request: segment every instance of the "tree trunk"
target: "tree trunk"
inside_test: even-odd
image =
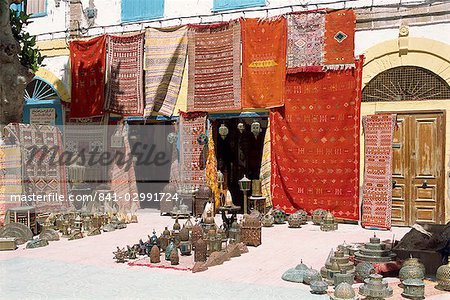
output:
[[[33,74],[29,69],[21,65],[18,58],[18,54],[20,51],[20,46],[13,36],[10,24],[10,12],[9,7],[11,3],[20,3],[23,1],[13,0],[0,0],[0,127],[12,122],[21,122],[22,118],[22,113],[24,101],[24,91],[27,84],[31,81]]]

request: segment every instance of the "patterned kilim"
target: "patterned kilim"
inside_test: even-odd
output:
[[[114,163],[113,163],[109,170],[111,181],[110,189],[115,193],[119,211],[123,211],[127,212],[131,210],[132,206],[137,205],[138,209],[140,206],[140,201],[136,201],[139,197],[136,180],[136,176],[134,164],[132,157],[130,145],[126,133],[126,128],[122,125],[118,125],[118,132],[121,133],[124,138],[124,147],[116,151],[121,155],[115,156],[119,159]],[[123,163],[120,159],[120,156],[124,157]]]
[[[393,153],[392,148],[393,135],[396,122],[396,115],[388,114],[378,114],[363,117],[363,123],[365,142],[365,163],[362,208],[362,226],[384,229],[391,229],[391,224],[392,186],[392,157]]]
[[[64,141],[65,149],[68,153],[72,153],[80,157],[84,156],[87,161],[98,162],[101,158],[102,153],[107,152],[107,130],[108,126],[98,125],[92,125],[88,123],[86,124],[66,125],[64,129]],[[87,182],[104,182],[108,180],[106,168],[103,163],[98,163],[94,164],[85,164],[86,168],[85,176],[84,180]],[[91,153],[97,153],[95,155]]]
[[[147,28],[145,35],[145,58],[144,62],[145,78],[145,105],[144,114],[147,118],[154,112],[167,116],[172,116],[180,90],[187,53],[187,30],[184,25],[183,27],[177,27],[160,29],[154,28]]]
[[[69,43],[70,53],[71,77],[72,75],[70,114],[70,118],[81,118],[103,115],[104,101],[105,69],[106,55],[106,36],[102,36],[87,40],[72,41]]]
[[[286,61],[286,42],[287,28],[285,16],[274,19],[242,19],[242,45],[243,49],[242,76],[242,108],[267,108],[283,106],[284,104]]]
[[[183,184],[191,185],[197,187],[205,183],[206,181],[206,147],[197,143],[197,138],[200,134],[205,133],[206,114],[188,113],[184,113],[180,112],[180,124],[179,128],[180,140],[180,164],[181,180]]]
[[[22,194],[22,170],[21,151],[19,146],[0,146],[0,224],[4,223],[5,214],[8,209],[21,206],[20,197]],[[15,199],[16,196],[19,196],[19,199]]]
[[[354,67],[354,41],[356,20],[354,11],[350,9],[343,10],[331,11],[327,13],[325,20],[325,41],[324,52],[325,54],[324,59],[325,69],[345,69]]]
[[[359,220],[359,160],[360,96],[362,63],[358,63],[357,68],[343,71],[331,71],[324,73],[301,73],[287,76],[286,103],[284,108],[272,109],[270,116],[271,123],[272,167],[272,194],[274,207],[281,208],[290,214],[299,209],[304,209],[309,213],[318,208],[329,210],[338,218],[354,220]]]
[[[263,150],[260,173],[261,186],[262,196],[266,197],[266,207],[272,206],[272,198],[270,186],[271,180],[271,155],[270,132],[270,122],[269,120],[264,139]]]
[[[306,72],[315,72],[322,71],[323,65],[324,54],[323,50],[324,46],[325,20],[326,11],[303,12],[288,14],[287,16],[288,29],[287,34],[287,73]]]
[[[188,92],[188,111],[213,111],[236,110],[241,109],[241,104],[240,100],[241,94],[240,53],[241,34],[239,21],[233,21],[229,23],[223,23],[211,25],[191,25],[188,32],[188,49],[189,69]]]
[[[6,133],[9,137],[16,138],[16,142],[21,148],[22,153],[23,177],[23,186],[24,192],[30,201],[32,196],[35,201],[33,204],[36,208],[36,212],[41,213],[56,211],[69,206],[67,187],[68,182],[66,168],[65,164],[59,162],[63,149],[61,134],[57,127],[44,125],[10,124],[4,128]],[[55,153],[55,159],[52,163],[52,157]]]
[[[143,61],[144,33],[128,36],[108,36],[107,49],[107,83],[105,107],[106,111],[128,116],[134,116],[143,115],[144,106],[143,83]]]

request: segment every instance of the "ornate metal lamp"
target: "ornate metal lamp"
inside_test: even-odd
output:
[[[229,132],[229,130],[223,122],[219,128],[219,134],[223,140],[226,138]]]
[[[254,135],[256,140],[259,134],[262,130],[261,129],[261,124],[259,122],[255,121],[251,124],[251,131]]]
[[[438,286],[437,284],[436,288],[441,290],[450,291],[450,259],[448,263],[449,264],[440,266],[437,270],[436,277],[438,282]]]
[[[236,220],[232,223],[231,227],[228,232],[230,243],[238,243],[240,242],[241,230],[240,226],[237,222]]]
[[[384,299],[392,296],[393,292],[392,288],[388,286],[388,283],[384,281],[382,276],[378,274],[371,274],[365,281],[364,285],[360,286],[359,290],[359,294],[366,297],[370,299]]]
[[[243,122],[239,122],[237,126],[237,130],[238,129],[240,133],[243,133],[245,129],[245,126]]]
[[[248,210],[248,202],[247,193],[250,189],[251,180],[249,180],[244,174],[244,177],[240,180],[239,181],[240,190],[244,193],[244,214],[247,214]]]

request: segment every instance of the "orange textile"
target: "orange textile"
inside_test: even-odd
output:
[[[286,67],[286,51],[287,25],[285,17],[279,17],[270,19],[241,19],[243,49],[242,54],[243,58],[242,69],[242,108],[267,108],[283,106],[284,102]]]
[[[343,10],[331,11],[326,14],[325,21],[325,32],[324,59],[325,69],[341,69],[354,66],[354,46],[355,28],[356,20],[354,11],[350,9]]]

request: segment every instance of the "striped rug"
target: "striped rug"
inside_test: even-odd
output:
[[[180,90],[187,53],[187,28],[184,26],[181,27],[161,28],[147,28],[145,35],[144,61],[145,79],[145,105],[144,114],[147,118],[152,112],[170,117],[173,113]]]
[[[240,59],[240,44],[241,40],[240,31],[240,24],[237,20],[231,22],[208,25],[190,25],[188,33],[188,49],[189,69],[188,92],[188,111],[207,111],[205,112],[232,110],[238,110],[242,107],[240,98],[241,90]]]

